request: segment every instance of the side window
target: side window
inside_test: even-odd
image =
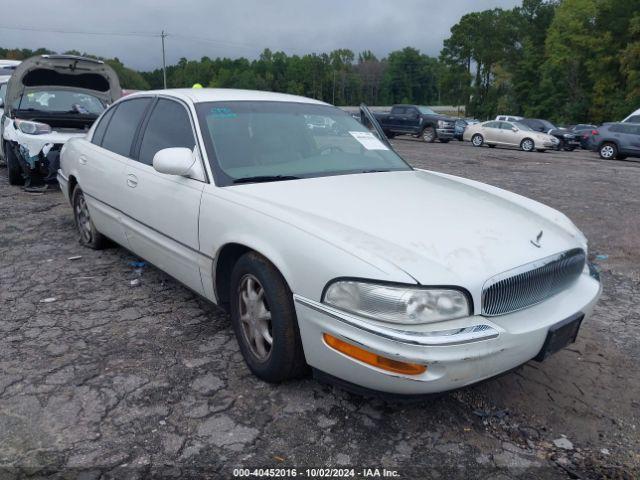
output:
[[[485,123],[485,127],[490,128],[499,128],[500,122],[496,121],[492,121],[494,122],[490,122],[486,124]]]
[[[623,131],[622,126],[621,124],[615,124],[617,125],[613,125],[608,129],[612,132],[619,133]]]
[[[514,126],[510,123],[506,122],[501,122],[500,124],[500,128],[504,130],[512,130],[510,129]]]
[[[633,115],[626,120],[626,123],[640,123],[640,115]]]
[[[102,142],[102,147],[118,154],[129,157],[133,140],[135,136],[138,126],[152,98],[141,98],[137,99],[127,100],[120,103],[112,117]]]
[[[391,111],[391,114],[398,115],[402,115],[406,113],[406,107],[393,107]]]
[[[106,129],[112,116],[114,112],[118,107],[116,106],[110,109],[103,115],[95,129],[92,137],[91,142],[97,145],[101,145]]]
[[[152,165],[154,155],[161,149],[173,147],[184,147],[192,150],[195,146],[195,141],[189,116],[187,110],[179,103],[175,101],[164,99],[159,99],[150,116],[143,136],[140,150],[139,161],[148,165]]]

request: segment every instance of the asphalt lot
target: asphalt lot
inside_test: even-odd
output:
[[[540,364],[532,362],[505,376],[423,402],[402,405],[359,397],[309,379],[281,385],[267,385],[252,376],[242,361],[226,315],[150,265],[140,268],[130,264],[138,259],[120,247],[94,252],[79,246],[70,210],[59,191],[33,196],[7,184],[5,167],[0,172],[0,479],[33,475],[93,478],[205,477],[230,478],[235,467],[357,467],[397,469],[402,478],[639,478],[640,467],[640,162],[603,162],[591,151],[527,153],[503,149],[475,148],[459,142],[427,145],[411,138],[393,140],[398,151],[415,166],[473,178],[529,196],[564,211],[589,237],[591,254],[603,273],[604,293],[592,319],[583,325],[577,343]]]

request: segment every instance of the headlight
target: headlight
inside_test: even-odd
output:
[[[446,128],[447,126],[447,122],[442,120],[438,120],[437,124],[438,126],[438,128]]]
[[[324,295],[323,302],[334,307],[356,315],[376,320],[400,324],[422,324],[454,319],[470,315],[470,310],[466,295],[458,290],[439,288],[420,288],[409,286],[394,286],[356,281],[345,280],[332,283],[327,289]]]
[[[559,143],[559,139],[558,139],[555,137],[551,136],[551,139],[552,143]]]
[[[14,121],[16,126],[22,133],[36,135],[50,133],[51,129],[50,125],[38,122],[23,120],[15,119]]]

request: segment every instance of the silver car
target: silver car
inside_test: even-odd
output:
[[[513,147],[517,147],[524,151],[531,151],[535,150],[542,152],[550,148],[555,148],[559,142],[558,139],[548,134],[535,131],[526,125],[518,122],[512,122],[492,120],[467,127],[463,136],[463,141],[471,141],[474,146],[480,147],[486,144],[490,147],[500,146]]]

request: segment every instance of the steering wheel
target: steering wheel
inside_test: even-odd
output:
[[[327,145],[319,148],[320,152],[320,155],[326,155],[330,153],[338,152],[345,153],[343,149],[341,147],[333,145]]]

